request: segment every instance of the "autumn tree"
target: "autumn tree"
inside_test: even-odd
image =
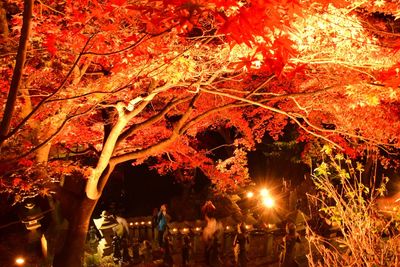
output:
[[[393,154],[399,146],[398,67],[396,20],[400,7],[394,2],[376,1],[372,4],[367,1],[210,1],[130,1],[120,0],[98,1],[66,1],[61,3],[28,1],[8,1],[0,7],[2,13],[17,10],[6,22],[1,43],[1,87],[2,116],[0,134],[2,192],[13,193],[16,203],[38,194],[47,195],[54,192],[69,223],[68,235],[62,250],[55,258],[54,266],[80,266],[84,241],[91,214],[110,176],[118,164],[129,161],[139,165],[151,158],[152,166],[163,173],[177,169],[201,169],[222,192],[248,180],[246,153],[267,133],[277,140],[288,123],[294,123],[300,132],[299,141],[324,140],[354,156],[373,146]],[[215,162],[196,140],[199,133],[218,128],[232,128],[237,134],[231,144],[234,149],[233,158]],[[81,191],[72,192],[62,184],[71,176],[82,178],[85,185]]]

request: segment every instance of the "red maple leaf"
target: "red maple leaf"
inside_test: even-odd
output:
[[[33,186],[29,183],[22,183],[21,185],[21,189],[25,191],[29,191],[32,187]]]
[[[117,6],[121,6],[125,4],[126,4],[127,1],[125,0],[112,0],[111,2],[112,4]]]
[[[234,64],[235,68],[235,70],[241,70],[242,68],[246,68],[248,70],[252,67],[252,63],[255,59],[255,55],[250,55],[246,57],[241,57],[240,60],[242,60]]]
[[[237,5],[237,1],[233,0],[216,0],[218,1],[214,1],[214,5],[215,4],[217,8],[222,8],[227,9],[233,6]]]
[[[280,37],[276,38],[273,44],[273,48],[277,51],[279,55],[285,63],[289,58],[289,57],[293,55],[293,53],[294,55],[296,50],[293,48],[294,42],[291,40],[290,40],[288,36],[278,36]]]
[[[20,166],[29,167],[33,165],[33,161],[28,159],[23,158],[19,160],[18,163]]]
[[[22,181],[23,180],[19,177],[17,177],[13,179],[12,184],[14,187],[18,186]]]
[[[393,43],[395,44],[391,45],[391,47],[393,50],[393,52],[391,53],[396,54],[400,51],[400,43]]]
[[[379,73],[378,78],[381,82],[385,83],[386,86],[392,86],[396,87],[399,83],[400,85],[400,63],[398,63],[390,68]]]
[[[44,45],[47,49],[50,54],[54,56],[55,55],[57,51],[56,44],[56,37],[55,35],[50,33],[51,34],[47,34],[46,37],[44,44]]]

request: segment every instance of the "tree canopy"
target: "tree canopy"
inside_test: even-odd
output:
[[[318,137],[335,144],[355,155],[371,144],[389,149],[398,147],[399,126],[398,89],[398,26],[399,4],[389,1],[261,1],[67,1],[57,4],[50,1],[41,1],[32,7],[34,15],[30,23],[31,32],[27,43],[26,62],[20,67],[23,72],[12,114],[3,112],[3,121],[11,115],[10,129],[1,136],[3,175],[12,177],[13,186],[20,183],[18,171],[9,172],[7,166],[29,168],[36,162],[33,158],[44,147],[49,146],[50,163],[44,162],[52,171],[67,173],[79,169],[87,177],[100,175],[110,160],[115,164],[134,159],[137,165],[150,157],[157,157],[157,168],[165,172],[180,167],[194,168],[199,166],[211,177],[220,177],[224,169],[226,179],[216,179],[223,186],[246,177],[244,168],[221,168],[215,172],[215,165],[196,142],[196,134],[213,127],[234,127],[239,134],[235,144],[238,158],[244,156],[239,151],[249,149],[267,132],[277,139],[288,122],[297,124],[303,141]],[[6,103],[12,76],[18,66],[13,64],[23,26],[22,3],[9,1],[2,7],[6,12],[16,12],[7,20],[9,32],[2,34],[1,101]],[[99,160],[98,164],[84,165],[78,161],[65,164],[67,156],[86,151]]]
[[[115,166],[128,160],[138,165],[146,161],[162,173],[177,169],[201,169],[223,191],[248,180],[246,153],[267,133],[277,140],[289,122],[299,130],[299,142],[311,142],[318,139],[338,147],[354,158],[370,147],[379,148],[385,156],[398,152],[400,131],[399,110],[399,64],[400,4],[394,0],[358,1],[258,0],[217,0],[213,1],[161,0],[137,1],[121,0],[37,1],[27,0],[23,2],[9,0],[1,5],[0,82],[1,119],[0,140],[1,191],[6,192],[17,191],[16,202],[37,194],[49,194],[49,183],[60,181],[66,175],[79,174],[86,182],[85,192],[88,199],[97,200]],[[234,129],[235,135],[229,144],[234,148],[232,157],[215,161],[197,138],[199,134],[218,128]]]

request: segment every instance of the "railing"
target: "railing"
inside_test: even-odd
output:
[[[248,225],[249,244],[247,250],[249,259],[262,258],[271,262],[276,261],[278,257],[278,248],[282,235],[280,229],[273,228],[267,229],[255,229],[252,225]],[[192,258],[199,259],[203,258],[205,245],[202,236],[203,230],[206,224],[205,221],[195,221],[193,222],[173,222],[168,224],[168,232],[172,240],[173,253],[179,253],[181,250],[184,236],[189,236],[192,244]],[[142,217],[140,218],[132,218],[128,219],[130,231],[129,238],[131,242],[136,243],[147,240],[151,243],[153,248],[158,248],[157,239],[157,227],[154,227],[150,217]],[[233,243],[236,232],[236,225],[223,225],[223,230],[220,235],[220,252],[221,256],[225,261],[229,259],[234,259],[234,248]]]

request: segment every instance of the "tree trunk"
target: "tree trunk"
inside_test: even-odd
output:
[[[66,209],[72,209],[71,212],[72,213],[69,219],[68,233],[67,231],[65,242],[60,251],[56,253],[53,262],[53,267],[78,267],[83,266],[84,249],[86,238],[87,232],[89,225],[92,213],[96,205],[97,200],[92,200],[86,197],[81,198],[83,199],[78,200],[76,204],[69,207]],[[68,203],[62,203],[62,205],[68,205]],[[63,209],[67,207],[62,207]]]
[[[16,107],[16,102],[18,91],[19,93],[25,63],[27,50],[31,30],[33,7],[33,0],[25,0],[24,5],[23,22],[16,59],[15,67],[13,73],[9,92],[2,120],[0,126],[0,146],[9,131],[14,111]]]

